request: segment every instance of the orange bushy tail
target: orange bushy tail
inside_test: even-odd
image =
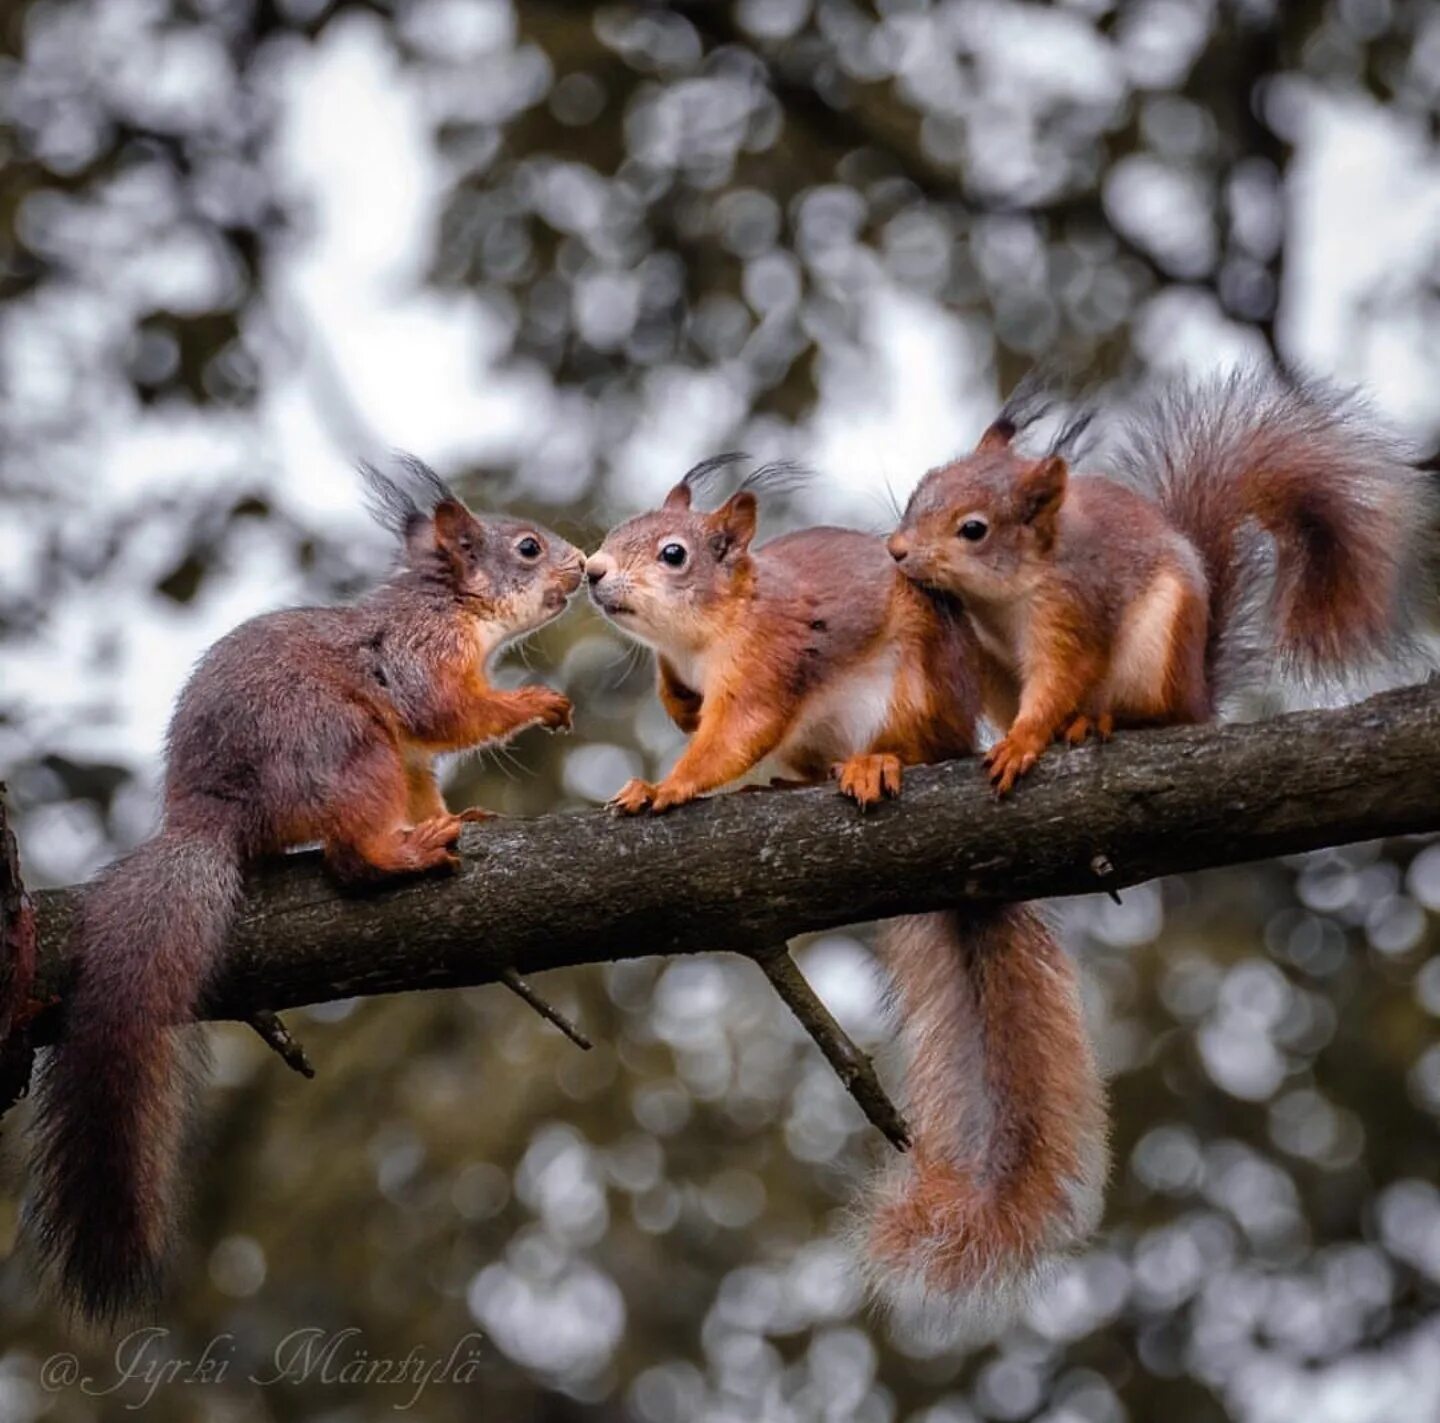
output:
[[[109,869],[84,895],[75,930],[78,978],[68,1001],[64,1035],[46,1067],[37,1090],[30,1207],[41,1255],[57,1269],[64,1297],[89,1320],[108,1323],[145,1303],[158,1291],[175,1215],[176,1177],[190,1100],[203,1067],[203,1045],[179,1026],[191,1018],[205,978],[218,955],[239,898],[241,882],[238,836],[212,823],[206,828],[169,828]]]
[[[879,1184],[870,1208],[865,1256],[875,1289],[889,1305],[972,1326],[998,1326],[1014,1313],[1047,1269],[1086,1238],[1100,1222],[1107,1162],[1105,1098],[1081,1015],[1074,970],[1037,913],[1027,906],[956,911],[895,921],[882,937],[882,952],[893,979],[909,1058],[906,1093],[914,1143],[911,1155]]]
[[[1219,380],[1171,384],[1134,419],[1119,460],[1120,473],[1153,496],[1199,550],[1211,585],[1210,684],[1216,702],[1254,680],[1276,651],[1287,670],[1300,675],[1345,676],[1406,656],[1424,583],[1434,509],[1430,482],[1374,424],[1358,401],[1316,383],[1288,385],[1261,372],[1240,371]]]

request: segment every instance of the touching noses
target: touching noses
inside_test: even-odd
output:
[[[613,568],[613,562],[608,555],[598,552],[589,557],[585,565],[585,571],[588,581],[592,587],[600,582]]]
[[[890,536],[887,542],[887,547],[892,557],[897,563],[905,560],[910,551],[908,539],[902,533],[896,532]]]

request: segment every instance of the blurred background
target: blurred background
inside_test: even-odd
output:
[[[1360,384],[1424,458],[1440,441],[1440,10],[1419,0],[1084,0],[1045,6],[990,0],[780,0],[604,6],[495,0],[7,0],[0,16],[0,762],[31,887],[78,881],[153,828],[164,718],[198,652],[240,619],[284,603],[347,597],[383,572],[391,550],[364,517],[350,462],[398,445],[434,463],[479,507],[525,510],[592,548],[607,524],[651,503],[690,462],[723,448],[804,459],[822,472],[769,525],[825,518],[879,529],[924,469],[973,442],[1003,391],[1039,356],[1106,383],[1254,359]],[[1440,846],[1405,842],[1190,878],[1063,907],[1114,1091],[1115,1161],[1105,1232],[1015,1328],[980,1349],[914,1339],[865,1310],[843,1246],[845,1209],[883,1148],[751,964],[706,956],[557,974],[543,984],[598,1040],[586,1057],[498,989],[324,1006],[293,1017],[320,1070],[304,1084],[243,1033],[222,1030],[187,1252],[149,1360],[194,1359],[223,1335],[224,1378],[117,1390],[110,1345],[81,1339],[37,1294],[17,1240],[24,1110],[5,1119],[0,1229],[0,1420],[101,1418],[373,1420],[393,1416],[412,1390],[335,1378],[346,1359],[475,1356],[468,1385],[435,1383],[409,1411],[424,1419],[1121,1423],[1148,1419],[1426,1423],[1440,1416],[1440,955]],[[530,646],[534,672],[576,699],[578,731],[454,766],[451,796],[524,815],[589,807],[676,752],[641,659],[579,607]],[[801,962],[855,1036],[879,1048],[888,1036],[864,930],[804,945]],[[297,1329],[339,1339],[331,1376],[256,1388]],[[95,1384],[47,1391],[43,1360],[75,1349]]]

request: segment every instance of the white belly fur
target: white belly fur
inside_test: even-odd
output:
[[[680,682],[688,689],[703,695],[705,687],[706,661],[703,655],[686,650],[675,652],[661,650],[657,655],[664,656],[669,663]]]
[[[969,611],[970,623],[980,644],[1003,669],[1018,675],[1021,669],[1029,628],[1029,603],[1024,597],[1008,603],[977,606]]]
[[[785,741],[753,774],[764,778],[798,774],[791,756],[810,761],[819,758],[835,762],[869,749],[888,721],[900,662],[899,648],[888,645],[832,681],[823,691],[809,700]]]
[[[1143,713],[1148,710],[1155,686],[1169,658],[1174,625],[1181,611],[1186,591],[1179,577],[1171,570],[1160,572],[1146,592],[1128,608],[1116,641],[1106,682],[1106,698],[1110,707],[1122,711],[1132,707]]]

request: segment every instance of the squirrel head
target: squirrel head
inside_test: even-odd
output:
[[[402,579],[454,599],[467,613],[495,628],[497,643],[540,626],[560,614],[582,580],[584,553],[538,523],[511,517],[473,514],[434,472],[411,456],[396,456],[402,479],[394,479],[363,463],[360,468],[371,494],[372,511],[402,540]]]
[[[1004,411],[985,432],[973,453],[926,473],[887,544],[901,571],[913,581],[983,603],[1002,603],[1025,594],[1033,587],[1052,553],[1070,472],[1064,453],[1090,423],[1087,415],[1066,425],[1048,452],[1035,459],[1015,451],[1013,444],[1019,426]]]
[[[743,487],[711,513],[693,509],[694,470],[668,493],[660,509],[636,517],[610,531],[599,550],[585,564],[591,599],[606,617],[627,634],[660,651],[691,652],[701,650],[716,633],[732,600],[742,595],[752,572],[748,549],[757,528],[758,504],[753,490]]]

